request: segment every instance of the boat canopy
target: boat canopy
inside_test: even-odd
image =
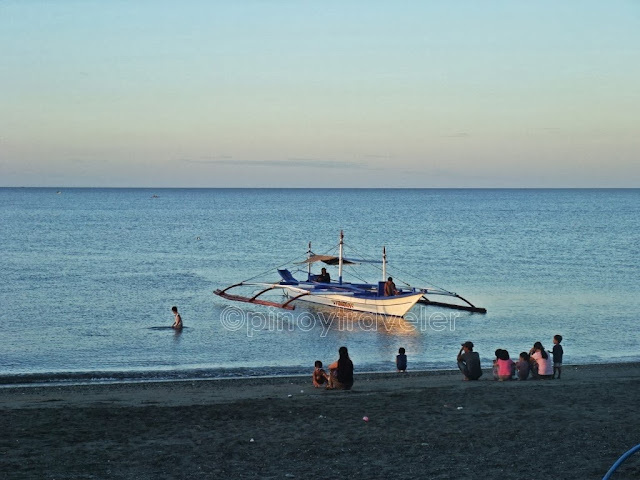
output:
[[[300,264],[310,264],[318,262],[322,262],[328,265],[337,265],[339,262],[339,256],[323,255],[316,255],[314,254],[302,262],[297,262]],[[342,261],[344,265],[345,264],[354,264],[358,262],[347,259],[343,257]]]
[[[310,264],[318,262],[322,262],[328,265],[339,265],[339,256],[323,255],[318,255],[314,254],[305,260],[301,262],[297,262],[297,264]],[[380,264],[383,262],[376,260],[354,259],[348,259],[343,256],[342,262],[346,265],[366,263],[373,263]]]

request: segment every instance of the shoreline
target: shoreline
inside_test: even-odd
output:
[[[52,386],[13,385],[0,390],[0,468],[7,479],[56,478],[168,479],[173,478],[356,478],[523,478],[543,477],[573,479],[601,478],[620,456],[639,442],[640,424],[635,399],[640,396],[640,362],[629,363],[563,366],[562,380],[494,382],[488,369],[480,380],[464,382],[458,371],[359,373],[351,391],[314,389],[308,376]],[[640,478],[640,455],[633,456],[614,474],[616,479]]]
[[[217,381],[256,381],[262,379],[292,379],[305,378],[311,375],[312,368],[303,373],[302,369],[292,368],[293,372],[289,372],[284,369],[279,373],[268,374],[254,373],[257,369],[248,367],[243,374],[241,369],[235,370],[221,369],[170,370],[164,371],[130,371],[62,372],[11,374],[0,374],[0,390],[15,387],[44,387],[51,386],[56,387],[88,385],[136,384],[184,382]],[[404,375],[411,376],[432,376],[456,374],[460,371],[455,367],[450,368],[441,368],[408,370]],[[640,361],[631,358],[631,360],[606,363],[565,364],[563,368],[578,368],[629,366],[640,365]],[[355,373],[356,377],[379,376],[387,376],[393,377],[399,374],[394,370],[367,370]],[[483,368],[484,378],[493,374],[491,368]]]
[[[90,405],[93,400],[108,394],[117,393],[121,397],[110,397],[114,403],[133,404],[144,401],[169,390],[181,389],[192,396],[179,399],[155,399],[154,404],[188,405],[195,401],[209,401],[213,403],[222,403],[243,398],[269,398],[274,395],[318,395],[326,389],[312,387],[310,370],[309,374],[300,375],[169,379],[70,383],[0,384],[0,408],[23,408],[21,401],[33,398],[25,392],[32,392],[34,397],[48,398],[54,394],[58,400],[76,404]],[[562,380],[534,380],[530,377],[525,381],[516,380],[500,382],[493,379],[492,369],[483,368],[483,375],[478,381],[462,382],[462,376],[459,370],[427,370],[400,372],[366,372],[354,373],[355,385],[351,392],[338,392],[348,394],[354,391],[370,393],[395,390],[402,387],[409,387],[413,389],[442,387],[456,385],[459,381],[465,384],[482,385],[487,383],[504,384],[533,384],[564,383],[576,373],[582,382],[590,382],[590,378],[613,380],[637,376],[640,382],[640,362],[625,363],[572,365],[563,365],[563,376]],[[83,397],[81,402],[76,398],[79,393]],[[19,395],[19,400],[12,399]]]

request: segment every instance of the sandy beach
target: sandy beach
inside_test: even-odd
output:
[[[495,382],[488,370],[479,382],[463,382],[458,372],[418,372],[358,375],[352,392],[313,389],[309,377],[296,377],[68,386],[13,386],[0,388],[0,471],[4,479],[164,479],[187,478],[394,478],[399,479],[500,478],[509,479],[532,478],[601,479],[621,454],[640,442],[640,417],[637,410],[640,387],[640,364],[565,366],[562,380]],[[640,454],[627,460],[615,474],[614,479],[640,479]]]

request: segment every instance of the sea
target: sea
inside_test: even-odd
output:
[[[0,188],[0,385],[25,384],[181,380],[310,374],[315,360],[328,364],[336,359],[339,346],[347,346],[357,372],[394,372],[397,349],[406,348],[409,370],[456,369],[455,359],[462,342],[472,340],[485,368],[490,367],[496,348],[508,349],[513,359],[538,341],[551,350],[553,335],[562,334],[565,365],[639,361],[640,357],[640,189],[112,189],[90,188]],[[457,293],[488,312],[483,314],[418,305],[403,319],[362,315],[300,303],[293,311],[225,300],[212,291],[246,280],[278,281],[276,268],[287,264],[295,276],[306,277],[304,259],[310,246],[315,254],[335,252],[343,230],[346,257],[379,260],[385,246],[389,271],[398,285],[433,285]],[[383,278],[378,263],[345,266],[344,279],[375,282]],[[172,329],[172,306],[177,306],[186,327],[179,333]],[[328,266],[332,279],[337,279],[337,267]]]

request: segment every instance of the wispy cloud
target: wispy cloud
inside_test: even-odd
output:
[[[495,177],[495,175],[490,175],[473,172],[466,172],[454,169],[450,169],[439,167],[433,167],[431,168],[427,168],[423,170],[410,169],[400,170],[401,174],[409,175],[413,177],[420,177],[443,180],[489,180]]]
[[[327,160],[308,158],[292,158],[280,160],[238,160],[231,157],[216,157],[214,158],[205,158],[197,160],[187,159],[183,161],[190,163],[217,165],[227,165],[241,167],[276,167],[299,168],[310,168],[333,169],[337,168],[360,169],[367,169],[371,168],[365,163],[348,161]]]

